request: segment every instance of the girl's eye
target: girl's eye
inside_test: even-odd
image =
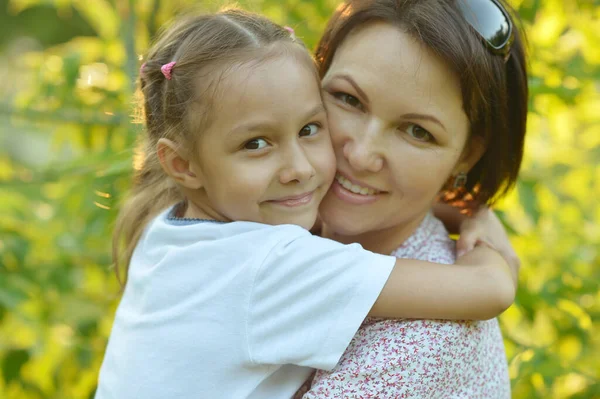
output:
[[[249,141],[244,144],[244,149],[251,150],[258,150],[266,147],[268,144],[265,139],[260,138],[256,138]]]
[[[425,129],[420,126],[415,124],[411,124],[406,131],[410,136],[419,141],[426,142],[435,142],[435,139],[431,133],[430,133]]]
[[[337,99],[350,106],[355,108],[362,109],[363,107],[360,101],[355,97],[346,93],[340,92],[338,92],[333,94]]]
[[[315,123],[311,123],[306,125],[301,129],[299,133],[300,137],[306,137],[313,136],[318,133],[320,126],[319,124]]]

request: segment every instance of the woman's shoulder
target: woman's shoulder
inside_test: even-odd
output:
[[[456,243],[451,237],[441,221],[434,216],[430,214],[431,232],[424,247],[426,258],[429,262],[444,263],[454,263],[456,259]]]
[[[441,221],[430,213],[428,213],[413,234],[400,246],[391,254],[399,258],[408,258],[428,261],[438,263],[445,263],[449,264],[454,263],[456,258],[455,253],[456,249],[454,240],[451,239],[448,232]]]

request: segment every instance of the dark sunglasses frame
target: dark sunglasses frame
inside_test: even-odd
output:
[[[499,46],[494,45],[489,37],[484,36],[484,34],[480,32],[476,22],[472,20],[473,8],[469,6],[472,1],[479,1],[477,0],[458,0],[457,3],[465,19],[477,33],[489,50],[494,54],[503,56],[505,61],[509,58],[512,44],[514,40],[514,27],[511,19],[505,8],[496,0],[484,0],[491,2],[501,13],[504,17],[504,21],[499,21],[499,24],[507,23],[508,27],[508,33],[504,41],[504,43]],[[476,19],[484,19],[482,18],[476,18],[479,16],[474,15]]]

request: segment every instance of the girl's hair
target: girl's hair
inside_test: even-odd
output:
[[[483,137],[487,146],[485,153],[476,165],[470,170],[466,187],[455,191],[449,184],[442,196],[447,202],[465,206],[486,203],[490,204],[510,190],[516,181],[522,159],[528,106],[528,90],[525,53],[523,39],[513,22],[514,39],[508,60],[504,61],[503,57],[491,53],[463,16],[454,0],[349,0],[338,7],[315,51],[321,77],[326,74],[338,48],[349,34],[359,28],[374,22],[385,22],[397,27],[425,45],[444,61],[456,74],[460,80],[464,110],[470,122],[470,135],[479,135]]]
[[[236,9],[227,9],[214,14],[182,17],[162,32],[150,50],[140,71],[140,85],[142,97],[141,113],[145,123],[144,136],[135,163],[134,188],[118,215],[113,236],[113,259],[118,279],[123,285],[126,279],[127,268],[136,245],[144,229],[150,220],[163,210],[185,199],[175,183],[162,171],[156,149],[159,138],[167,138],[176,142],[191,159],[196,160],[197,139],[201,131],[211,124],[211,106],[219,94],[218,86],[227,73],[234,72],[241,66],[254,66],[274,57],[288,54],[297,56],[300,61],[308,61],[318,80],[314,61],[301,43],[290,32],[290,28],[284,28],[261,16]],[[160,69],[171,62],[176,62],[170,73]],[[123,264],[125,269],[123,281],[119,269]]]

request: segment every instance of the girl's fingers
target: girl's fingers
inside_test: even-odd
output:
[[[462,222],[460,226],[460,235],[456,245],[457,257],[460,257],[464,255],[474,249],[478,240],[484,235],[484,226],[482,222],[476,217],[470,217]]]
[[[456,244],[456,252],[458,258],[473,250],[477,241],[476,235],[471,233],[462,233],[459,239]]]
[[[474,249],[478,243],[484,244],[498,251],[505,259],[515,274],[518,274],[521,263],[519,258],[513,248],[502,224],[496,214],[488,208],[484,207],[478,211],[471,217],[463,221],[460,227],[460,237],[456,245],[457,257],[460,257]]]

